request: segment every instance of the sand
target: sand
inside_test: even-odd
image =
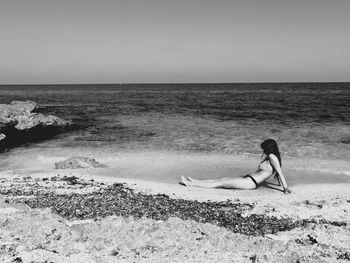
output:
[[[125,184],[138,192],[153,194],[164,194],[176,199],[218,202],[228,200],[233,203],[248,203],[253,205],[253,209],[247,209],[241,213],[247,217],[254,214],[297,220],[304,219],[313,220],[310,224],[274,234],[252,236],[233,232],[224,227],[220,227],[213,223],[199,223],[193,220],[183,220],[174,216],[165,221],[148,218],[136,218],[111,215],[97,220],[84,220],[68,219],[54,213],[49,208],[33,209],[22,203],[14,203],[5,195],[0,196],[0,226],[1,230],[0,249],[0,261],[5,262],[343,262],[350,261],[350,199],[349,182],[307,184],[292,184],[292,194],[286,195],[279,191],[264,187],[254,190],[233,190],[188,188],[175,183],[155,182],[133,178],[110,176],[107,169],[97,169],[57,170],[50,169],[42,170],[8,170],[0,173],[2,190],[17,187],[27,187],[27,191],[35,185],[43,191],[55,191],[61,194],[93,192],[99,189],[98,183],[103,183],[103,188],[116,182]],[[57,177],[75,176],[86,181],[93,179],[95,183],[88,187],[59,185],[48,178]],[[328,223],[332,221],[340,222],[340,225]]]

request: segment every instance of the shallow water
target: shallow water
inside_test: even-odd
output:
[[[80,129],[62,134],[51,140],[24,146],[3,155],[1,161],[2,168],[14,168],[42,166],[49,161],[52,168],[52,161],[75,155],[84,155],[93,157],[111,165],[118,163],[118,156],[129,156],[129,160],[123,159],[126,164],[142,164],[142,160],[153,159],[158,163],[163,163],[164,170],[158,165],[148,165],[152,171],[165,171],[182,167],[179,163],[167,161],[176,158],[183,161],[187,158],[196,160],[189,165],[202,167],[196,174],[201,177],[217,172],[221,175],[243,172],[256,166],[260,150],[259,145],[262,140],[275,137],[279,144],[286,168],[292,167],[294,171],[307,169],[311,171],[350,175],[350,144],[345,142],[350,139],[350,84],[339,83],[313,84],[297,83],[293,84],[203,84],[143,85],[27,86],[0,86],[0,103],[7,103],[13,100],[33,100],[40,104],[42,112],[72,119]]]

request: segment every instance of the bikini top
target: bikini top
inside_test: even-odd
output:
[[[266,171],[266,172],[274,174],[276,172],[274,167],[270,164],[270,162],[268,158],[267,158],[261,162],[258,167],[258,171]]]

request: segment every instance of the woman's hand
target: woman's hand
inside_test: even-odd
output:
[[[285,193],[283,194],[291,194],[291,190],[288,188],[284,188],[283,192]]]

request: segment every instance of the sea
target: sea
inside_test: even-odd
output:
[[[55,115],[73,121],[75,128],[62,133],[53,138],[40,142],[30,143],[4,153],[0,158],[1,169],[35,168],[52,165],[54,161],[76,155],[92,157],[120,170],[113,170],[120,177],[122,172],[139,176],[143,172],[151,174],[171,174],[174,178],[192,167],[198,177],[208,177],[214,173],[214,177],[225,175],[235,172],[239,173],[254,166],[261,154],[260,142],[271,137],[277,141],[282,155],[283,163],[290,170],[300,174],[306,170],[316,173],[330,173],[350,177],[350,83],[260,83],[214,84],[145,84],[37,85],[0,85],[0,103],[8,103],[15,100],[30,100],[39,104],[42,113]]]

